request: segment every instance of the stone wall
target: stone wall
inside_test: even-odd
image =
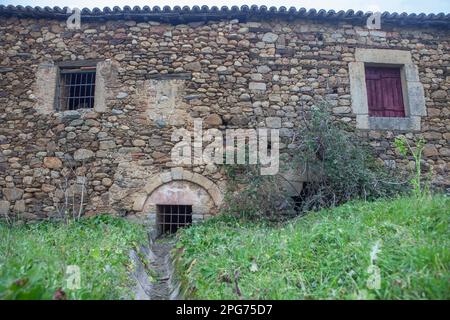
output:
[[[83,188],[84,214],[89,215],[104,212],[126,216],[141,215],[148,194],[144,190],[156,178],[167,172],[175,181],[169,154],[174,144],[170,139],[174,128],[192,128],[193,118],[203,118],[208,127],[221,129],[263,127],[279,128],[282,139],[281,154],[288,150],[293,128],[301,125],[301,111],[309,109],[317,100],[326,99],[331,106],[336,119],[356,126],[356,117],[351,108],[349,62],[355,62],[355,48],[381,48],[410,51],[413,64],[417,66],[425,97],[426,115],[421,118],[421,131],[358,130],[378,152],[380,159],[391,165],[404,166],[409,162],[397,154],[392,145],[394,138],[401,133],[411,140],[422,136],[428,142],[424,151],[425,167],[434,166],[433,183],[450,186],[450,124],[449,115],[450,73],[449,30],[390,26],[374,31],[341,22],[316,22],[307,20],[251,22],[241,23],[235,20],[177,25],[130,21],[82,22],[82,30],[67,30],[64,21],[9,18],[1,18],[0,26],[0,212],[25,221],[57,216],[64,198],[63,190],[70,189],[79,199]],[[48,101],[53,98],[55,65],[70,60],[99,60],[96,98],[100,99],[93,110],[55,112]],[[226,183],[223,170],[213,165],[184,168],[214,184],[209,187],[223,192]]]

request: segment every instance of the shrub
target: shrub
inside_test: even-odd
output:
[[[286,219],[295,216],[295,204],[292,198],[288,194],[283,185],[282,177],[279,175],[260,175],[258,165],[240,165],[238,166],[225,166],[228,178],[228,182],[223,209],[223,213],[232,215],[249,220],[253,220],[262,218],[271,221],[277,221]]]
[[[288,181],[280,174],[272,176],[263,176],[259,174],[259,166],[253,165],[225,166],[228,177],[228,188],[225,198],[225,206],[223,212],[247,219],[257,219],[262,218],[272,221],[283,220],[305,212],[337,205],[353,199],[360,199],[371,200],[382,197],[389,197],[397,194],[405,189],[405,183],[400,181],[400,177],[376,161],[367,147],[356,135],[335,121],[328,110],[328,106],[322,103],[305,116],[304,124],[298,131],[294,142],[296,146],[289,158],[280,159],[280,163],[284,163],[280,169],[281,172],[289,170],[304,175],[305,171],[310,178],[300,194],[293,195]]]
[[[315,210],[340,204],[353,199],[360,199],[371,200],[382,197],[391,197],[405,190],[405,184],[399,175],[376,161],[365,142],[343,125],[333,120],[327,104],[321,103],[307,115],[309,119],[304,121],[304,125],[298,130],[298,147],[294,155],[294,165],[297,171],[306,170],[309,176],[309,180],[300,196],[301,200],[301,211]]]

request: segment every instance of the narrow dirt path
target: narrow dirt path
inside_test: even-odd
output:
[[[176,242],[174,236],[170,236],[152,240],[149,236],[149,246],[143,246],[137,251],[131,249],[130,258],[133,263],[134,267],[131,275],[134,280],[135,286],[133,292],[133,298],[136,300],[176,300],[181,298],[180,291],[181,287],[174,274],[174,270],[170,253]]]
[[[180,286],[175,279],[170,252],[175,244],[175,237],[164,237],[153,241],[149,240],[149,246],[142,246],[138,252],[131,250],[130,257],[134,264],[134,270],[132,276],[136,283],[134,290],[134,299],[141,300],[159,300],[180,299],[179,292]]]
[[[168,300],[170,297],[170,290],[169,286],[170,274],[170,260],[170,251],[173,246],[173,239],[163,238],[156,240],[153,244],[151,248],[154,255],[154,259],[150,262],[149,266],[153,276],[152,287],[150,294],[150,300]]]

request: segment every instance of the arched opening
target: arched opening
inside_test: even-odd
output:
[[[222,198],[221,192],[214,182],[199,174],[190,172],[180,168],[174,168],[168,172],[161,173],[151,179],[144,189],[145,194],[136,198],[134,205],[135,210],[140,211],[147,216],[149,222],[153,227],[153,236],[157,237],[165,233],[174,233],[179,229],[204,220],[216,214],[221,204]]]
[[[156,233],[159,236],[165,233],[174,233],[179,229],[203,220],[213,214],[215,207],[214,202],[208,192],[202,187],[197,184],[188,181],[180,180],[165,183],[153,191],[148,198],[144,206],[144,212],[155,213],[154,221]]]

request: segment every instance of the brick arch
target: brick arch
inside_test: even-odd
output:
[[[223,199],[221,191],[215,183],[207,178],[197,173],[185,170],[183,168],[177,167],[178,168],[173,168],[169,171],[161,173],[152,178],[150,182],[142,189],[148,198],[156,189],[165,184],[174,181],[188,181],[192,183],[196,184],[205,189],[210,196],[214,203],[217,208],[221,205]]]

